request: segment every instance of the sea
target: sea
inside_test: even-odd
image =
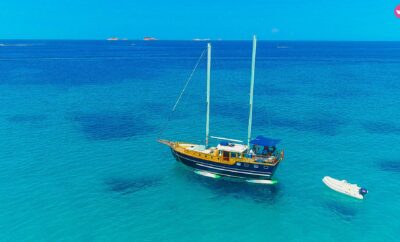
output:
[[[205,140],[206,99],[206,41],[112,41],[0,40],[0,241],[192,241],[400,241],[400,42],[337,42],[259,41],[257,46],[252,137],[261,135],[282,140],[278,147],[285,149],[285,157],[274,176],[279,184],[265,185],[236,182],[200,176],[174,160],[168,147],[157,142],[158,138],[203,144]],[[211,75],[210,134],[246,141],[248,122],[252,41],[212,41]],[[355,183],[369,191],[364,200],[358,200],[335,192],[324,185],[321,180],[325,175]],[[181,93],[176,109],[171,111]],[[219,140],[212,140],[214,146]]]

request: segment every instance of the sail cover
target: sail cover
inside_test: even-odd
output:
[[[250,144],[262,146],[275,146],[282,140],[278,139],[274,139],[262,136],[261,134],[254,139],[250,141]]]

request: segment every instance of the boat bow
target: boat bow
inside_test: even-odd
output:
[[[164,144],[170,147],[173,147],[175,144],[175,142],[167,141],[169,140],[158,139],[157,141],[160,143]]]

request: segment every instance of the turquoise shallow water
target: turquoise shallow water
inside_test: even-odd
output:
[[[400,234],[400,157],[399,153],[400,129],[399,77],[400,73],[400,42],[259,42],[256,75],[253,133],[282,139],[286,158],[275,175],[280,184],[273,186],[236,183],[202,177],[186,170],[175,161],[167,148],[155,142],[184,83],[205,45],[201,42],[149,42],[135,41],[117,42],[95,41],[0,41],[0,153],[0,229],[2,241],[337,241],[397,241]],[[213,42],[211,114],[211,134],[241,139],[246,138],[247,124],[251,42]],[[204,140],[205,108],[205,62],[203,60],[164,134],[163,138],[199,142]],[[368,188],[370,192],[362,202],[336,193],[325,187],[321,180],[324,175],[345,179]]]

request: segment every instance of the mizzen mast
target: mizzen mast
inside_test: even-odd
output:
[[[206,124],[206,136],[205,145],[206,149],[208,147],[209,139],[209,125],[210,107],[210,77],[211,59],[211,45],[212,44],[208,43],[207,48],[207,102],[206,100],[207,105]]]
[[[253,39],[252,60],[251,71],[251,75],[250,94],[250,98],[249,105],[250,109],[249,114],[248,133],[248,137],[247,144],[249,148],[250,146],[251,135],[252,123],[253,103],[254,84],[255,66],[256,49],[256,45],[257,39],[256,41],[256,37],[254,34]]]

